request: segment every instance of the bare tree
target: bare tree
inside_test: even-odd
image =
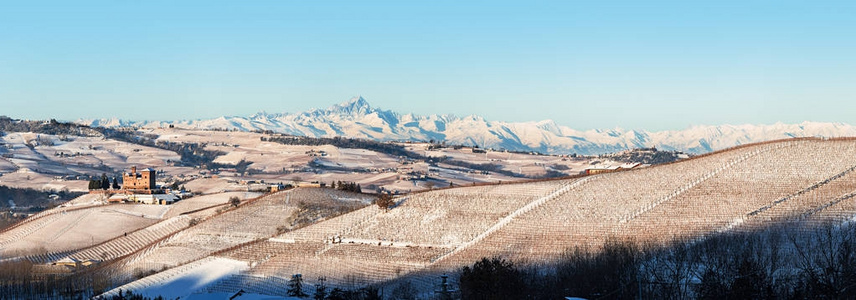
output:
[[[381,193],[376,201],[376,204],[381,208],[387,210],[391,208],[394,204],[394,201],[391,195],[386,193]]]

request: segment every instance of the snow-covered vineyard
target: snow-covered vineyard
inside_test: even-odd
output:
[[[54,228],[52,239],[75,231],[75,223],[99,213],[131,217],[132,213],[155,215],[129,232],[118,230],[106,232],[94,245],[51,249],[23,257],[4,252],[4,260],[23,258],[45,263],[65,258],[102,261],[99,270],[119,279],[110,293],[116,293],[119,288],[183,298],[195,293],[227,293],[242,290],[285,297],[284,282],[299,273],[310,286],[323,277],[329,286],[346,288],[390,284],[407,280],[425,294],[434,290],[442,273],[452,273],[483,257],[502,256],[523,265],[548,265],[574,246],[600,247],[609,238],[632,238],[641,242],[664,243],[676,239],[692,241],[723,231],[747,231],[777,222],[793,222],[808,226],[820,222],[849,220],[856,212],[856,140],[806,138],[747,145],[665,165],[569,179],[455,188],[416,193],[396,198],[396,204],[388,211],[369,204],[368,196],[318,188],[299,188],[248,199],[234,209],[199,210],[197,205],[185,215],[177,211],[109,210],[111,206],[86,206],[63,208],[36,216],[0,234],[0,246],[19,243],[49,227]],[[333,217],[313,219],[299,226],[290,218],[312,201],[356,202],[353,211]],[[192,288],[176,294],[169,287],[182,280],[195,282]],[[156,273],[135,281],[136,275]]]

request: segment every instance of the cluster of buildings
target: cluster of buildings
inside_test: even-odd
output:
[[[148,168],[142,170],[138,173],[135,165],[129,172],[123,173],[123,181],[122,188],[114,193],[108,200],[110,202],[133,202],[147,204],[153,204],[164,205],[171,204],[179,199],[179,195],[171,193],[167,193],[162,189],[158,188],[156,183],[157,173],[154,169]]]
[[[586,169],[580,173],[587,175],[593,175],[621,171],[633,169],[644,165],[637,163],[627,163],[629,164],[624,164],[617,166],[599,166],[591,168]]]
[[[123,173],[123,184],[122,189],[128,191],[140,193],[153,194],[156,190],[156,182],[157,172],[151,168],[147,168],[138,173],[137,172],[136,166],[132,166],[131,172]]]

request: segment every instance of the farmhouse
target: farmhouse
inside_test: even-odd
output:
[[[70,257],[65,257],[53,263],[54,265],[78,268],[82,266],[88,266],[99,263],[95,260],[89,259],[82,260]]]
[[[177,196],[170,194],[135,194],[127,196],[127,200],[132,201],[137,203],[159,205],[164,205],[173,204],[176,200]]]

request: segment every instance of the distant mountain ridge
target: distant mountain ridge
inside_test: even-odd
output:
[[[292,114],[274,114],[260,113],[247,117],[233,116],[204,120],[160,121],[128,121],[115,118],[90,120],[80,119],[76,123],[85,125],[103,127],[120,127],[137,126],[145,128],[165,127],[171,125],[181,128],[206,129],[268,130],[291,135],[315,137],[332,137],[339,136],[386,141],[417,140],[426,141],[430,140],[445,141],[452,144],[477,145],[484,148],[505,149],[517,151],[532,151],[554,154],[566,154],[575,153],[588,155],[615,152],[634,148],[655,147],[664,150],[675,150],[693,153],[703,153],[743,144],[794,137],[831,137],[856,136],[856,127],[843,123],[804,122],[795,124],[694,126],[683,130],[665,131],[625,130],[621,129],[581,131],[557,124],[551,120],[532,122],[515,122],[489,121],[479,116],[429,115],[400,114],[392,111],[373,108],[363,97],[354,97],[348,101],[323,109],[313,109],[305,112]]]

